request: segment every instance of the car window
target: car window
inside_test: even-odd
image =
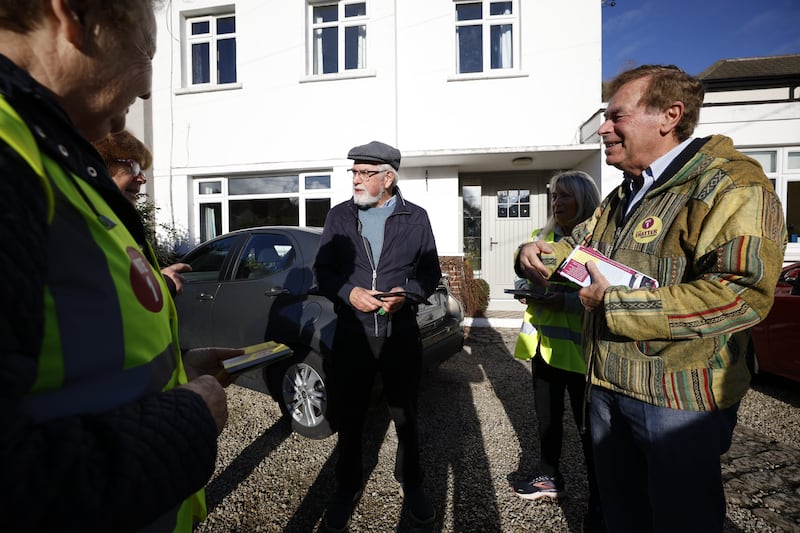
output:
[[[184,278],[189,282],[196,281],[210,281],[218,279],[225,259],[236,242],[236,236],[231,237],[215,241],[199,248],[183,261],[190,264],[193,269],[189,272],[183,273]]]
[[[275,234],[255,234],[250,237],[245,246],[243,253],[236,270],[236,279],[258,279],[290,268],[294,260],[295,252],[292,243],[286,236]]]

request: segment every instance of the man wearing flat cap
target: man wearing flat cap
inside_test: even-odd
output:
[[[416,320],[417,298],[426,298],[434,292],[441,276],[437,250],[426,210],[402,198],[397,183],[401,154],[395,147],[376,141],[349,150],[348,158],[352,160],[353,197],[331,209],[327,217],[314,267],[315,277],[321,293],[330,299],[336,307],[337,319],[331,361],[331,395],[338,432],[337,490],[328,503],[324,523],[329,531],[345,531],[363,488],[362,433],[376,373],[381,376],[387,405],[397,431],[398,443],[395,465],[395,477],[400,484],[406,508],[414,522],[426,524],[435,520],[435,510],[423,488],[417,422],[417,394],[421,371],[422,346]]]

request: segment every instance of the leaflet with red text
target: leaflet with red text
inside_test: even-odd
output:
[[[583,287],[590,286],[591,278],[585,265],[587,261],[593,261],[611,285],[623,285],[632,288],[655,288],[659,286],[657,280],[625,265],[608,258],[592,247],[577,246],[557,270],[561,275]]]

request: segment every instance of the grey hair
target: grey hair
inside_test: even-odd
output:
[[[390,171],[392,172],[394,177],[392,187],[396,186],[400,176],[399,175],[398,170],[394,169],[390,164],[385,163],[379,165],[379,169],[382,171]]]
[[[574,196],[577,208],[576,215],[570,222],[573,226],[589,218],[600,203],[599,191],[593,178],[586,172],[575,170],[556,173],[551,179],[549,185],[550,193],[559,190],[569,192]],[[557,224],[555,218],[551,215],[539,234],[544,238],[550,231],[554,230]]]

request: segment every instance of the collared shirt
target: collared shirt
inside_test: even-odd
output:
[[[654,161],[642,174],[643,182],[641,187],[637,190],[635,188],[635,182],[631,182],[631,191],[633,195],[630,199],[627,206],[626,215],[628,215],[634,206],[637,205],[669,165],[688,145],[694,138],[690,137]]]

